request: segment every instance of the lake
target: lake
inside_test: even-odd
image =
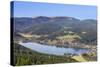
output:
[[[32,50],[42,53],[50,54],[55,55],[59,55],[70,54],[74,54],[78,55],[79,54],[86,53],[90,50],[87,49],[79,48],[69,48],[59,47],[53,46],[45,45],[38,43],[30,42],[24,43],[20,42],[19,44]]]

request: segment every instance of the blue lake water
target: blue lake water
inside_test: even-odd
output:
[[[88,51],[88,49],[74,48],[69,48],[59,47],[46,45],[42,45],[38,43],[30,42],[26,42],[28,43],[18,43],[21,45],[35,51],[42,53],[51,54],[55,55],[59,55],[70,54],[68,53],[73,54],[78,54],[87,53]]]

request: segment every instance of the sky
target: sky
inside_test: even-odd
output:
[[[15,1],[14,2],[14,9],[13,14],[14,12],[14,17],[32,17],[43,16],[52,17],[59,16],[74,17],[80,19],[96,19],[97,17],[97,7],[95,6],[79,5],[65,4],[61,4],[47,3],[32,2]]]

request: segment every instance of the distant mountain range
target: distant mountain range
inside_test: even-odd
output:
[[[18,17],[13,18],[14,20],[14,27],[16,31],[25,32],[30,32],[40,34],[41,33],[45,34],[49,34],[49,33],[57,31],[58,32],[59,31],[68,30],[72,30],[76,32],[80,32],[80,30],[83,31],[89,30],[87,31],[91,30],[89,31],[96,31],[97,27],[97,20],[91,19],[80,20],[75,18],[69,17],[50,17],[38,16],[40,17],[32,18],[25,17],[17,18]]]
[[[68,32],[74,32],[74,35],[78,35],[82,38],[81,41],[82,43],[82,41],[87,42],[92,42],[96,44],[97,40],[97,20],[93,19],[89,19],[81,20],[71,17],[50,17],[38,16],[40,17],[31,18],[27,17],[23,17],[19,18],[17,17],[11,18],[15,21],[13,21],[14,25],[14,33],[15,37],[20,37],[18,33],[25,33],[35,35],[48,35],[48,39],[49,37],[52,38],[52,36],[55,40],[56,37],[63,36],[66,34],[68,34]]]

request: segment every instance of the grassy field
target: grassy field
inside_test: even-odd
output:
[[[84,62],[93,61],[97,61],[97,54],[94,52],[90,52],[92,53],[78,55],[79,56],[73,56],[72,58],[80,62]]]
[[[56,37],[59,39],[72,39],[77,38],[81,38],[79,35],[75,34],[71,35],[69,34],[67,35],[63,35],[65,36]]]
[[[79,55],[77,56],[73,56],[72,58],[80,62],[84,62],[88,61],[81,56],[83,55]]]
[[[70,42],[71,41],[73,41],[77,39],[81,39],[82,38],[78,35],[76,34],[70,35],[72,34],[68,34],[66,35],[57,37],[57,39],[64,40],[66,40]]]

